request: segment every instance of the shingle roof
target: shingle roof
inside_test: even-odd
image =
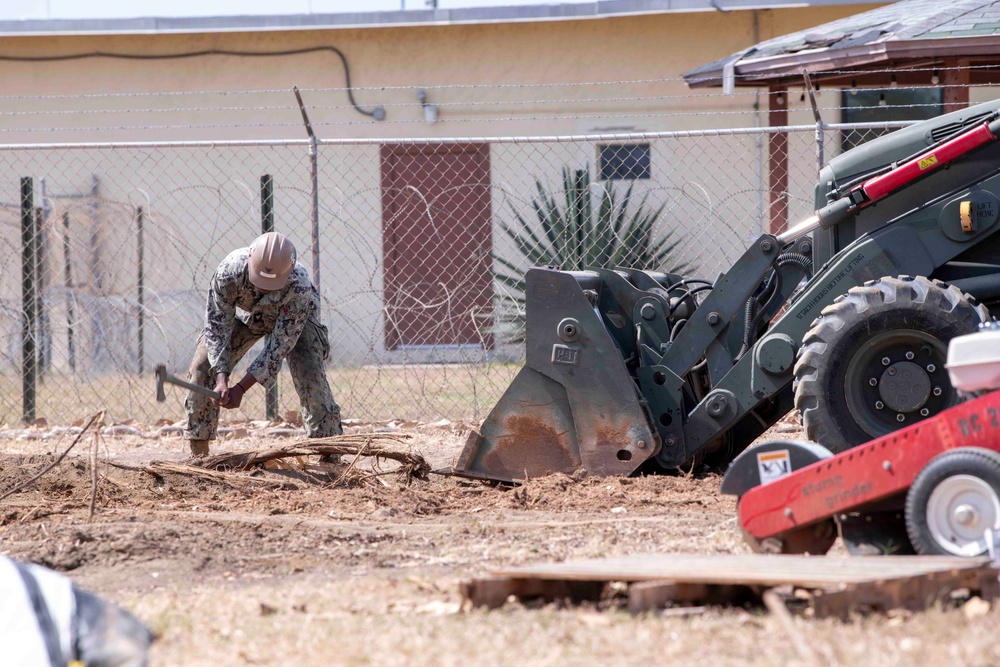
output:
[[[972,37],[995,36],[1000,37],[1000,0],[904,0],[899,2],[801,31],[765,41],[743,51],[686,72],[683,77],[692,85],[708,79],[716,84],[726,64],[734,60],[748,67],[735,66],[737,74],[742,69],[753,70],[753,63],[799,54],[816,54],[816,61],[824,57],[832,61],[837,54],[862,50],[889,52],[893,46],[915,41]]]

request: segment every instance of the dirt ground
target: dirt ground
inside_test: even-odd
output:
[[[460,609],[459,583],[502,566],[645,553],[749,553],[736,524],[734,499],[718,494],[719,476],[711,473],[620,479],[545,477],[512,489],[436,475],[404,486],[391,474],[356,489],[304,482],[272,470],[261,483],[229,484],[170,474],[159,480],[143,472],[112,467],[108,461],[135,466],[154,460],[183,460],[186,446],[174,428],[124,424],[106,428],[95,444],[88,432],[65,460],[28,487],[0,502],[0,551],[68,573],[79,585],[131,609],[157,633],[150,664],[157,666],[502,665],[804,665],[788,632],[777,619],[757,608],[705,608],[630,616],[620,603],[523,605],[513,601],[495,611]],[[858,616],[847,622],[796,617],[795,627],[823,665],[1000,665],[1000,612],[957,604],[924,612]],[[0,430],[0,496],[43,469],[72,442],[73,431],[41,427]],[[410,446],[436,467],[448,466],[465,441],[467,426],[444,423],[352,425],[348,432],[384,431],[409,435]],[[243,451],[287,444],[301,434],[294,426],[237,425],[212,452]],[[88,521],[92,490],[91,452],[96,450],[98,479],[94,516]],[[767,435],[794,438],[794,427],[785,422]],[[846,557],[839,544],[828,558]]]

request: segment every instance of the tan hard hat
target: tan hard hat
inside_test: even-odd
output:
[[[252,284],[262,290],[273,291],[281,289],[286,285],[296,262],[296,250],[290,240],[281,233],[269,232],[256,238],[251,245],[248,266],[249,279]]]

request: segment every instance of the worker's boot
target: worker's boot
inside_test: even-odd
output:
[[[190,449],[192,456],[199,457],[209,455],[209,440],[189,440]]]

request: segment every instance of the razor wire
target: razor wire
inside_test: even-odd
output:
[[[776,213],[789,224],[809,216],[815,208],[816,127],[795,127],[554,137],[324,140],[317,143],[319,234],[314,235],[309,143],[301,140],[17,145],[0,145],[0,247],[17,268],[0,273],[0,423],[14,426],[30,416],[65,425],[98,409],[146,424],[183,421],[183,390],[167,386],[168,402],[155,402],[153,367],[163,362],[171,373],[185,375],[203,319],[208,285],[216,266],[231,250],[245,246],[262,231],[267,210],[273,210],[274,229],[291,237],[305,266],[316,251],[321,271],[322,319],[330,331],[329,380],[346,419],[369,420],[481,420],[515,377],[524,359],[524,272],[535,265],[571,269],[624,266],[714,282],[762,231],[772,231]],[[822,128],[827,160],[839,150],[837,136],[847,131],[875,136],[892,128],[890,124]],[[257,391],[224,419],[265,419],[264,391]],[[299,407],[286,367],[279,376],[279,415]],[[769,169],[769,141],[781,136],[789,157],[787,174]],[[256,349],[237,367],[244,369]]]

